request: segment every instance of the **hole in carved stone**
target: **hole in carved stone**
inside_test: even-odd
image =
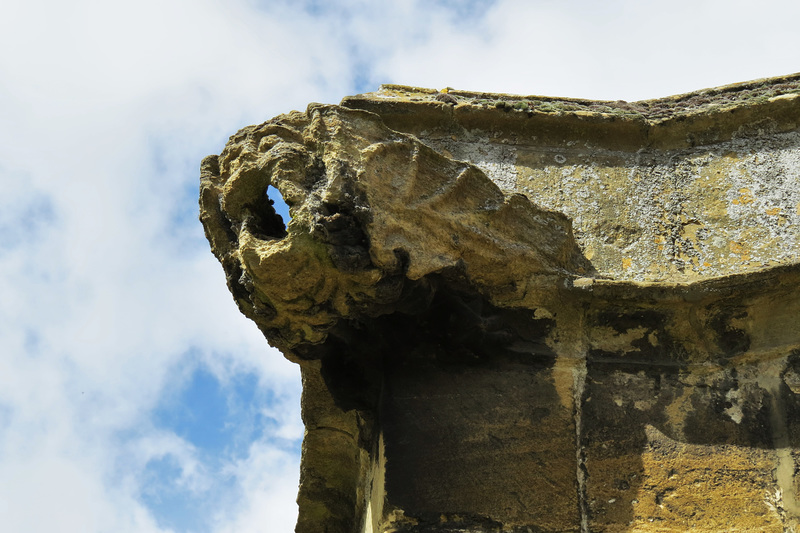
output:
[[[287,235],[286,225],[284,221],[289,219],[288,207],[277,190],[269,186],[264,195],[259,197],[252,203],[245,206],[246,214],[243,221],[244,227],[253,235],[263,240],[282,239]]]
[[[288,205],[284,200],[279,190],[272,186],[268,186],[266,192],[267,196],[271,201],[276,213],[281,216],[286,225],[291,219]]]

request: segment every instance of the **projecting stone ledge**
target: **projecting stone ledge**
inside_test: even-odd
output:
[[[304,437],[297,532],[455,532],[790,531],[799,526],[800,383],[800,74],[644,102],[601,102],[384,86],[378,92],[347,98],[338,106],[317,104],[236,133],[220,155],[203,160],[201,186],[201,220],[239,308],[302,370]],[[276,214],[266,193],[269,185],[278,189],[292,210],[288,227]]]

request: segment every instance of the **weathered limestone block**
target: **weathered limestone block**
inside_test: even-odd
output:
[[[645,102],[604,102],[384,86],[378,92],[346,98],[340,106],[316,104],[236,133],[221,154],[204,159],[201,182],[201,220],[239,308],[302,370],[304,437],[297,532],[456,532],[791,531],[800,526],[800,422],[800,74]],[[276,214],[265,191],[277,188],[292,210],[287,226]]]

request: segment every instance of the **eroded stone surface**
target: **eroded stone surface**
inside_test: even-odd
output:
[[[394,86],[344,100],[340,106],[316,105],[239,131],[220,154],[203,160],[200,217],[239,307],[303,372],[304,441],[297,532],[676,531],[793,531],[800,518],[796,472],[800,446],[800,230],[800,76],[795,75],[632,104],[431,90]],[[285,227],[265,196],[268,185],[279,189],[293,217]]]

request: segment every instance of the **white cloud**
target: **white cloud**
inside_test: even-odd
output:
[[[222,149],[226,138],[238,128],[317,101],[335,102],[358,86],[373,90],[381,82],[525,93],[634,99],[799,70],[793,23],[800,13],[796,3],[765,1],[755,11],[745,2],[528,2],[513,0],[474,3],[344,0],[336,2],[147,0],[133,4],[80,0],[68,3],[51,1],[12,2],[0,16],[0,298],[0,513],[7,531],[142,532],[167,531],[147,495],[169,479],[152,480],[154,464],[166,459],[176,466],[175,490],[195,503],[217,498],[221,504],[207,507],[215,531],[290,531],[294,521],[299,459],[293,446],[301,434],[298,370],[267,345],[258,330],[238,313],[195,219],[199,158]],[[187,371],[204,366],[226,387],[235,387],[237,375],[254,374],[264,394],[254,399],[265,434],[238,432],[251,440],[241,454],[223,454],[215,464],[189,440],[154,422],[154,413]],[[232,416],[230,424],[257,423]]]
[[[215,533],[261,533],[269,531],[293,531],[297,519],[296,490],[285,490],[297,485],[299,466],[299,457],[281,450],[262,442],[255,442],[246,459],[232,465],[230,471],[236,478],[241,489],[242,499],[216,517]]]
[[[96,466],[96,458],[89,459],[72,457],[66,458],[59,454],[38,454],[25,461],[11,461],[4,459],[0,465],[0,473],[3,481],[0,485],[0,513],[3,517],[4,531],[15,532],[76,531],[112,531],[138,533],[167,533],[164,529],[159,528],[145,508],[138,502],[109,483],[103,483]]]
[[[754,7],[752,3],[711,0],[664,2],[638,2],[630,0],[613,0],[608,2],[497,0],[480,23],[460,28],[443,24],[441,17],[424,22],[424,37],[413,42],[394,42],[391,53],[378,63],[380,77],[401,83],[525,94],[632,100],[657,97],[754,78],[787,74],[799,69],[800,59],[793,22],[800,12],[798,4],[786,1],[765,1]]]

